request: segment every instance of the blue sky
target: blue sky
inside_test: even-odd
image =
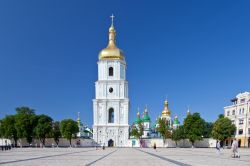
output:
[[[84,124],[92,125],[92,100],[94,96],[94,83],[97,79],[97,63],[99,51],[107,45],[108,38],[107,34],[110,23],[110,15],[114,13],[118,47],[124,50],[128,67],[127,72],[127,79],[129,83],[129,95],[131,104],[129,118],[130,124],[135,119],[138,105],[142,109],[147,104],[149,108],[149,114],[153,120],[162,112],[164,100],[167,94],[172,115],[178,115],[181,122],[186,114],[187,106],[190,106],[192,112],[200,112],[202,117],[207,121],[214,121],[220,113],[223,113],[223,107],[230,104],[230,99],[240,92],[250,91],[250,79],[249,75],[250,69],[250,19],[249,1],[172,1],[110,1],[83,0],[75,1],[18,1],[6,0],[0,2],[0,119],[7,114],[14,114],[17,106],[28,106],[35,109],[37,114],[48,114],[55,120],[70,118],[76,119],[78,111]]]

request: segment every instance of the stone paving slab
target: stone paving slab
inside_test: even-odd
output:
[[[232,154],[230,149],[222,149],[219,155],[214,148],[157,148],[157,150],[150,148],[106,148],[105,150],[92,148],[18,148],[7,151],[0,151],[0,165],[17,166],[85,166],[117,166],[115,165],[124,166],[131,166],[135,165],[137,166],[141,165],[146,166],[172,166],[176,165],[183,166],[214,166],[250,166],[250,149],[239,149],[240,155],[241,153],[241,158],[232,158],[231,155]]]
[[[176,165],[171,163],[163,160],[160,160],[157,158],[148,154],[146,154],[136,149],[132,148],[120,148],[114,153],[109,156],[108,156],[101,161],[96,163],[92,165],[95,166],[111,166],[115,165],[134,166],[148,166],[146,165],[155,166],[163,166],[170,165],[168,166],[172,166]]]
[[[167,149],[165,148],[161,148],[157,149],[157,151],[147,148],[149,149],[142,149],[145,151],[149,153],[155,154],[162,157],[187,164],[187,165],[202,166],[228,166],[232,165],[235,166],[239,166],[250,165],[250,149],[239,149],[240,155],[241,153],[241,158],[231,158],[232,152],[230,149],[221,149],[221,150],[220,154],[218,154],[216,149],[214,148],[171,148]]]

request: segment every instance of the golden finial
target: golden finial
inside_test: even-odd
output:
[[[166,99],[164,102],[164,108],[162,112],[162,117],[170,116],[171,113],[168,107],[168,102]]]
[[[148,112],[148,107],[146,103],[144,112],[147,114]]]
[[[140,117],[139,107],[136,109],[138,110],[137,115],[137,117],[141,118]]]
[[[110,16],[111,20],[111,25],[109,29],[109,39],[108,46],[99,53],[99,59],[102,60],[124,60],[123,51],[116,47],[116,32],[114,26],[114,18],[115,16],[113,14]]]
[[[187,111],[187,115],[190,115],[191,114],[189,105]]]
[[[80,112],[78,112],[78,115],[77,122],[79,126],[81,122],[80,117]]]
[[[78,119],[80,119],[80,112],[78,112]]]

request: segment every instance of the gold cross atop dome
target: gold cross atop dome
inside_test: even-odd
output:
[[[99,60],[125,60],[123,53],[124,52],[120,49],[116,47],[116,41],[115,36],[116,38],[116,32],[114,26],[114,18],[115,16],[113,14],[109,17],[111,17],[111,25],[109,29],[109,39],[108,46],[102,50],[101,51],[99,54]]]
[[[111,17],[111,26],[113,26],[114,18],[115,16],[113,14],[109,17]]]

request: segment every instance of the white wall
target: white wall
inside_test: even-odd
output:
[[[6,146],[5,141],[7,141],[7,145],[10,145],[11,144],[11,140],[7,139],[0,139],[0,146],[5,146],[5,144]]]
[[[77,138],[79,139],[73,139],[72,138],[71,143],[73,147],[75,146],[86,147],[90,146],[94,146],[96,145],[94,141],[95,140],[89,139],[83,139]],[[69,140],[65,139],[66,138],[61,138],[59,142],[59,146],[64,147],[69,147],[70,145]],[[51,147],[53,143],[54,146],[56,146],[56,144],[53,138],[49,138],[45,140],[45,146],[47,146]],[[26,140],[27,139],[19,139],[17,145],[21,147],[21,146],[26,147],[24,146],[29,146],[29,145]],[[40,145],[42,145],[40,141],[41,140],[36,139],[34,141],[33,139],[32,146],[35,146],[40,147]],[[77,141],[79,141],[80,139],[80,145],[77,145]]]
[[[153,147],[154,143],[155,143],[157,147],[167,147],[171,148],[172,147],[176,147],[176,146],[175,142],[170,139],[167,139],[164,145],[162,139],[143,139],[144,143],[145,143],[145,147]],[[85,147],[94,146],[98,145],[92,139],[72,139],[72,144],[73,148],[75,146]],[[216,145],[216,140],[215,140],[211,138],[207,138],[200,141],[196,141],[194,145],[195,147],[202,148],[208,148],[215,147]],[[181,147],[188,148],[192,147],[192,145],[190,141],[186,139],[177,142],[177,147]],[[67,139],[63,138],[61,138],[59,142],[59,146],[63,147],[67,147],[70,146],[69,142]],[[128,142],[127,146],[130,147],[132,147],[132,141],[134,140],[135,142],[134,148],[135,147],[140,147],[139,141],[137,139],[129,139]],[[29,145],[26,140],[27,139],[19,139],[18,142],[18,146],[29,146]],[[52,146],[53,143],[55,147],[56,145],[56,144],[52,138],[50,138],[45,141],[46,146]],[[32,146],[36,146],[39,147],[41,143],[39,140],[35,139],[32,143]],[[5,145],[5,140],[7,140],[7,144],[11,144],[11,141],[7,139],[0,139],[0,147],[2,144]],[[80,145],[77,145],[77,141],[78,141],[80,140]]]
[[[143,147],[153,147],[154,143],[156,144],[156,147],[167,147],[171,148],[172,147],[176,147],[176,146],[175,142],[170,139],[166,139],[165,144],[163,143],[163,139],[143,139],[145,146]],[[207,138],[200,141],[196,141],[194,145],[194,147],[202,148],[215,147],[216,145],[216,140],[215,140],[211,138]],[[178,143],[177,144],[177,147],[182,147],[187,148],[192,147],[192,146],[191,142],[187,139],[176,142]],[[128,145],[130,147],[132,147],[132,144],[133,140],[134,140],[135,144],[134,147],[140,147],[139,140],[135,139],[130,139],[129,138]]]

